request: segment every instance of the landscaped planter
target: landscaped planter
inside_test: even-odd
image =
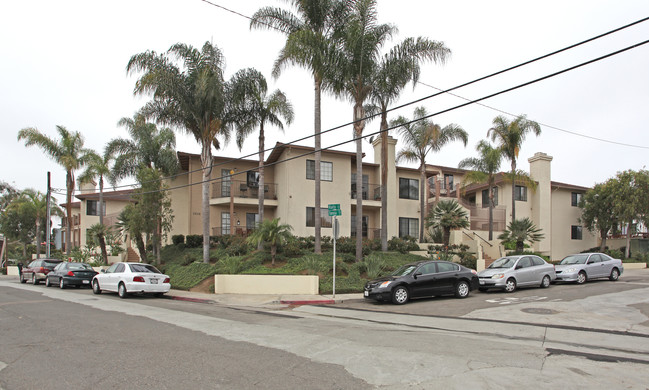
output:
[[[623,266],[625,270],[630,269],[643,269],[647,267],[646,263],[623,263]]]
[[[319,279],[317,275],[215,275],[215,293],[220,294],[273,294],[316,295],[319,291],[318,287]]]

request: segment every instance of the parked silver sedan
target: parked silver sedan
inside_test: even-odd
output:
[[[582,284],[591,279],[602,278],[607,278],[612,281],[616,281],[623,272],[624,268],[621,260],[613,258],[603,253],[582,253],[566,256],[556,267],[557,281],[574,282]]]
[[[545,288],[549,287],[552,281],[556,279],[555,267],[536,255],[517,255],[499,258],[495,261],[486,269],[478,273],[479,281],[479,291],[485,291],[491,288],[503,289],[507,292],[514,292],[518,287],[531,286],[539,286]]]

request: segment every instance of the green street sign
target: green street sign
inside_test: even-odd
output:
[[[331,216],[340,216],[341,214],[340,204],[329,204],[328,207],[328,215]]]

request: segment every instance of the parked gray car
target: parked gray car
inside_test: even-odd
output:
[[[623,272],[624,268],[621,260],[613,258],[603,253],[582,253],[566,256],[556,267],[557,281],[574,282],[582,284],[591,279],[602,278],[607,278],[612,281],[616,281]]]
[[[485,291],[491,288],[503,289],[507,292],[514,292],[518,287],[531,286],[539,286],[545,288],[549,287],[552,281],[556,280],[556,275],[554,265],[548,263],[540,257],[532,255],[517,255],[499,258],[495,261],[486,269],[478,273],[479,281],[479,291]]]

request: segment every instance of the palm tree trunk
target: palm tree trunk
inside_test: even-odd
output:
[[[320,76],[316,75],[314,78],[314,88],[315,92],[314,107],[315,160],[315,196],[314,213],[315,233],[314,252],[318,254],[322,253],[321,248],[321,172],[320,168],[321,162],[321,107],[321,86],[322,80]]]
[[[387,130],[388,128],[386,106],[382,108],[381,123],[381,185],[381,249],[383,252],[387,251],[387,239],[388,235],[387,230],[388,223],[387,222],[387,169],[388,159],[387,152],[388,150],[387,146],[388,138]]]
[[[516,188],[515,181],[516,163],[515,159],[512,159],[512,165],[511,163],[512,173],[512,208],[511,217],[512,217],[511,221],[514,222],[516,219],[516,214],[515,193],[515,186]]]
[[[424,219],[426,214],[425,205],[425,165],[423,160],[420,167],[420,222],[419,243],[424,242]]]
[[[209,195],[209,180],[211,176],[212,166],[211,168],[212,163],[211,144],[210,140],[203,140],[202,149],[201,160],[203,172],[202,195],[202,219],[203,241],[203,262],[207,264],[210,259],[209,251],[210,231],[209,232],[210,224]]]
[[[103,264],[108,264],[106,244],[105,239],[103,234],[98,234],[97,238],[98,238],[99,243],[102,256]]]
[[[264,125],[263,120],[260,125],[259,140],[259,177],[258,200],[258,207],[259,223],[263,222],[264,216],[264,205],[265,187],[264,164],[264,147],[265,142]],[[259,250],[263,250],[263,243],[261,240],[258,244],[257,249]]]
[[[354,109],[354,132],[356,140],[356,169],[357,173],[356,178],[356,256],[356,262],[362,261],[362,226],[363,212],[362,208],[363,194],[362,181],[363,177],[362,162],[362,134],[364,127],[365,121],[358,121],[366,116],[361,102],[356,102]]]
[[[270,247],[271,253],[271,265],[275,266],[275,260],[276,256],[277,246],[275,245],[271,245],[271,249]]]
[[[68,170],[66,176],[66,187],[67,185],[66,204],[67,225],[66,234],[66,257],[69,258],[71,249],[71,234],[73,223],[71,212],[71,201],[72,193],[74,190],[74,179],[72,176],[72,172]]]
[[[40,218],[37,218],[35,222],[36,228],[36,258],[38,259],[40,258],[41,246],[41,241],[40,222]]]
[[[103,176],[100,176],[99,183],[99,191],[100,189],[99,198],[99,222],[103,227],[104,223],[104,216],[105,212],[104,208],[103,191]]]
[[[141,234],[138,234],[134,236],[140,257],[141,261],[145,263],[148,263],[148,261],[146,252],[146,248],[143,240]]]
[[[494,206],[493,193],[493,189],[491,184],[490,182],[488,192],[489,190],[489,241],[493,241],[493,210]]]

